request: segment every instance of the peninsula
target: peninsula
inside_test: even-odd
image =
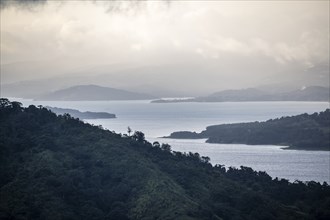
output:
[[[82,119],[103,119],[112,118],[116,118],[116,115],[114,114],[109,113],[105,112],[89,112],[91,111],[82,112],[78,110],[73,109],[61,108],[55,107],[51,107],[47,106],[46,108],[57,114],[57,115],[70,114],[72,117]]]
[[[206,138],[208,143],[219,143],[230,144],[232,143],[254,145],[281,145],[290,147],[286,149],[309,150],[330,150],[330,108],[322,112],[311,114],[304,114],[288,117],[283,117],[262,122],[239,123],[208,126],[205,130],[200,133],[185,131],[174,132],[166,138],[185,139],[199,139]]]

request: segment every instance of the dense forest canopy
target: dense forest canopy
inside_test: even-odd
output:
[[[279,145],[288,146],[292,149],[315,150],[330,150],[330,108],[322,112],[311,114],[303,114],[295,116],[278,118],[279,119],[271,119],[265,122],[261,122],[241,123],[217,125],[210,126],[200,133],[186,131],[176,132],[173,133],[168,137],[173,138],[181,138],[185,139],[196,138],[207,138],[207,142],[212,143],[234,143],[256,145]]]
[[[327,183],[305,182],[297,181],[293,183],[283,179],[272,179],[267,173],[255,171],[248,167],[234,168],[226,168],[222,165],[211,166],[208,157],[201,156],[197,153],[184,153],[172,151],[170,145],[156,142],[152,144],[146,141],[142,132],[137,131],[131,135],[121,135],[83,122],[67,114],[58,116],[42,106],[31,106],[23,108],[19,102],[11,102],[7,99],[0,99],[0,219],[172,219],[309,219],[330,219],[330,188]]]

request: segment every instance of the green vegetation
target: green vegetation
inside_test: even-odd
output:
[[[306,183],[300,182],[291,183],[286,180],[273,179],[264,172],[258,172],[246,167],[226,169],[223,165],[210,166],[209,157],[202,157],[197,153],[187,153],[173,152],[168,144],[150,143],[145,140],[143,132],[136,132],[132,135],[121,135],[85,123],[68,115],[57,116],[46,108],[31,106],[24,108],[17,102],[10,102],[6,99],[0,99],[0,219],[138,219],[279,219],[330,219],[330,185],[311,182]]]
[[[330,150],[330,109],[328,109],[323,112],[315,113],[310,115],[304,114],[288,117],[284,117],[277,119],[272,119],[265,122],[255,122],[247,123],[227,124],[210,126],[200,133],[186,131],[176,132],[172,133],[168,138],[194,139],[199,138],[208,138],[206,142],[213,143],[234,143],[254,145],[277,145],[290,146],[290,149],[317,150]]]

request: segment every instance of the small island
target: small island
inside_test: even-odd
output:
[[[185,131],[174,132],[166,138],[181,139],[201,139],[206,138],[207,143],[239,144],[258,145],[276,145],[287,146],[289,147],[284,149],[311,150],[330,150],[330,108],[322,112],[311,114],[304,114],[288,117],[283,117],[262,122],[239,123],[216,125],[210,126],[200,133]]]
[[[51,107],[47,106],[46,108],[58,115],[69,114],[73,117],[81,119],[103,119],[116,118],[116,115],[114,114],[109,113],[105,112],[91,112],[89,111],[83,112],[73,109],[60,108],[56,107]]]

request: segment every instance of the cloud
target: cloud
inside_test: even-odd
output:
[[[136,0],[124,0],[126,1],[118,0],[110,0],[106,1],[102,0],[80,0],[80,2],[91,2],[96,5],[100,5],[104,7],[106,13],[111,13],[115,12],[124,13],[130,14],[143,9],[146,5],[146,1],[151,1],[149,0],[144,1]],[[0,0],[0,9],[13,8],[24,10],[36,11],[42,6],[50,2],[54,4],[55,1],[47,0]],[[169,7],[171,3],[171,0],[160,0],[163,6]],[[66,1],[58,1],[56,2],[58,5],[62,5],[66,4]]]
[[[218,83],[227,80],[237,81],[237,77],[243,72],[248,75],[251,82],[262,77],[266,74],[275,73],[284,69],[288,71],[293,65],[297,68],[313,66],[322,63],[329,63],[329,2],[325,1],[302,2],[268,1],[264,2],[260,1],[209,1],[205,2],[197,1],[70,1],[64,2],[40,0],[25,3],[10,1],[2,3],[1,20],[1,64],[33,60],[63,60],[72,68],[105,64],[119,64],[124,69],[128,63],[133,63],[139,66],[186,65],[182,71],[187,71],[193,74],[209,74],[210,83]],[[193,64],[199,65],[200,69],[189,67]],[[26,8],[30,10],[21,10]]]
[[[1,10],[2,10],[9,7],[14,7],[19,9],[32,10],[36,9],[36,8],[41,6],[47,3],[47,0],[1,0],[0,2],[0,6]]]

